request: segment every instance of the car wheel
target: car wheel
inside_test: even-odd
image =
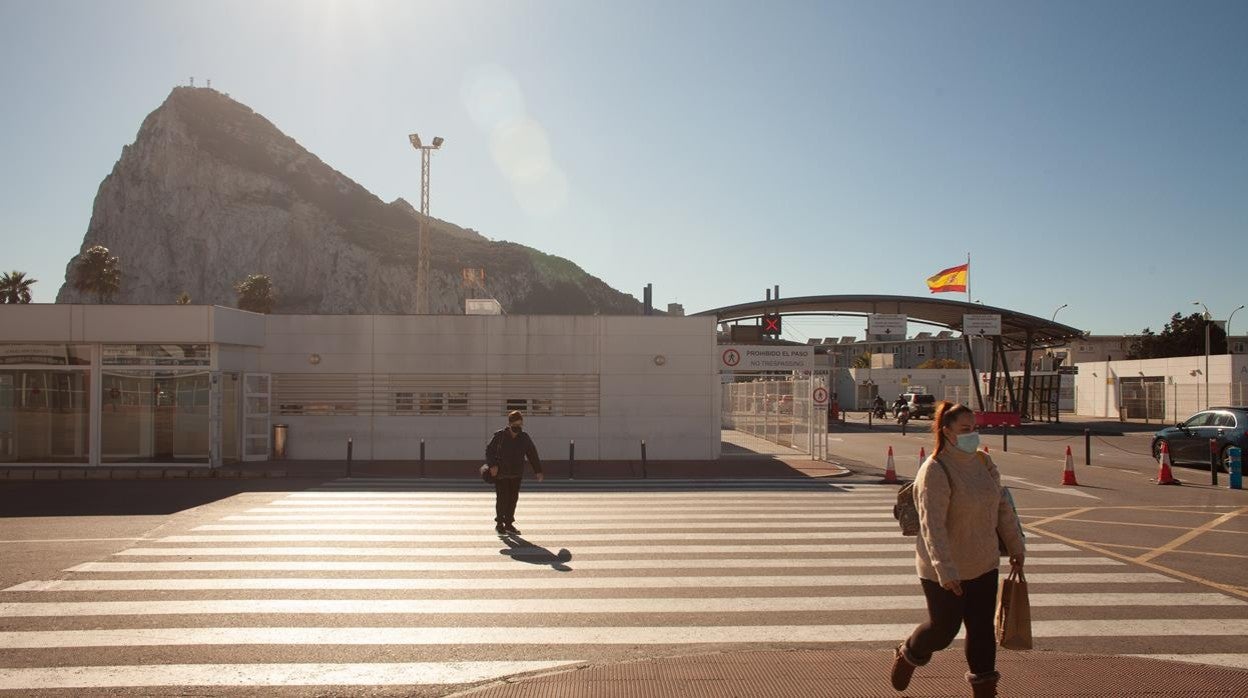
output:
[[[1221,449],[1219,462],[1221,471],[1229,474],[1230,470],[1230,466],[1229,451],[1233,444],[1228,444]]]

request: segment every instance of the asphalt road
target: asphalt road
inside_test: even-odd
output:
[[[912,565],[912,540],[901,537],[888,514],[897,487],[878,484],[884,449],[893,444],[900,475],[913,475],[923,434],[834,433],[833,452],[859,471],[849,478],[802,481],[526,483],[518,516],[523,537],[501,542],[492,532],[492,495],[477,483],[394,481],[52,481],[0,484],[0,687],[25,695],[445,695],[491,678],[563,666],[709,651],[801,647],[887,649],[924,616]],[[1150,483],[1153,465],[1125,457],[1076,468],[1080,487],[1060,486],[1064,443],[1025,440],[1006,453],[986,438],[1027,523],[1035,629],[1039,648],[1072,652],[1142,654],[1248,668],[1248,500],[1243,493],[1195,485],[1160,487]]]

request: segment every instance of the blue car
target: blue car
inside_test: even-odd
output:
[[[1223,471],[1228,470],[1228,450],[1235,445],[1248,454],[1248,407],[1214,407],[1197,413],[1174,426],[1164,428],[1156,432],[1152,444],[1152,452],[1155,459],[1160,457],[1161,443],[1167,443],[1172,462],[1209,464],[1211,455],[1210,439],[1215,439],[1220,467]]]

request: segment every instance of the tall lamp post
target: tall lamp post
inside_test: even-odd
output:
[[[1061,309],[1068,307],[1068,304],[1063,304],[1053,311],[1051,321],[1055,321],[1056,316]]]
[[[1210,345],[1210,327],[1212,316],[1204,303],[1198,300],[1193,302],[1193,305],[1198,305],[1202,307],[1204,311],[1203,317],[1205,324],[1205,366],[1204,370],[1205,386],[1205,395],[1206,401],[1205,410],[1209,409],[1209,367]]]
[[[442,137],[434,137],[430,145],[423,145],[419,136],[414,133],[409,135],[409,140],[413,147],[421,152],[421,178],[420,213],[418,235],[418,252],[416,306],[416,314],[429,314],[429,277],[430,255],[428,245],[426,223],[429,216],[429,188],[430,156],[432,151],[440,148],[444,141]]]
[[[1227,348],[1227,352],[1228,354],[1232,353],[1230,349],[1231,325],[1233,318],[1238,311],[1244,309],[1245,305],[1242,304],[1232,311],[1226,322],[1225,329]]]

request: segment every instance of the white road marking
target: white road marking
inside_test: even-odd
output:
[[[671,576],[587,577],[562,576],[535,578],[388,578],[297,577],[43,580],[23,582],[3,590],[8,592],[71,591],[182,591],[220,590],[418,590],[622,589],[792,587],[836,587],[914,586],[918,583],[915,573],[893,574],[823,575]],[[1175,579],[1151,573],[1044,573],[1033,577],[1029,584],[1034,588],[1052,584],[1178,583]]]
[[[77,573],[225,572],[485,572],[494,571],[551,573],[547,567],[510,560],[486,561],[327,561],[290,560],[284,561],[231,560],[225,561],[131,562],[92,562],[79,564],[63,571]],[[756,558],[728,559],[724,558],[596,559],[583,560],[574,558],[566,564],[580,571],[609,570],[702,569],[813,569],[877,567],[915,569],[914,556],[879,558]],[[1098,557],[1055,557],[1029,556],[1027,562],[1029,570],[1051,566],[1125,566],[1125,563]]]
[[[600,507],[581,509],[561,507],[536,507],[522,500],[518,512],[527,518],[538,517],[545,521],[570,520],[583,520],[595,516],[608,517],[612,520],[630,520],[665,521],[723,519],[729,516],[734,520],[783,519],[831,519],[850,514],[869,514],[875,517],[886,511],[891,517],[892,503],[866,506],[808,509],[793,507],[783,509],[671,507],[651,510],[631,510],[620,513]],[[421,520],[473,521],[492,520],[494,511],[492,502],[437,511],[422,507],[384,505],[364,507],[326,507],[310,508],[298,507],[249,510],[249,513],[280,513],[319,514],[362,513],[379,515],[394,512],[420,515]]]
[[[555,536],[559,545],[573,542],[652,541],[699,541],[804,540],[833,538],[837,540],[870,539],[895,539],[897,534],[895,525],[885,529],[862,531],[838,531],[829,533],[780,531],[770,532],[709,532],[675,533],[663,531],[635,533],[565,533]],[[318,543],[354,542],[369,543],[469,543],[482,541],[486,533],[402,534],[319,533],[315,534],[201,534],[168,536],[150,540],[155,543]]]
[[[426,517],[410,515],[371,516],[367,515],[309,515],[287,516],[225,516],[222,521],[271,522],[265,526],[239,527],[226,524],[215,524],[196,527],[192,530],[283,530],[286,526],[301,530],[313,530],[349,527],[371,528],[384,527],[395,530],[426,529],[454,526],[455,530],[481,529],[481,517],[463,518],[460,526],[450,521],[431,520]],[[809,521],[753,521],[749,522],[693,520],[684,522],[656,521],[649,519],[629,522],[626,526],[630,529],[704,528],[709,529],[741,528],[751,530],[772,528],[813,527],[837,527],[898,526],[891,515],[873,514],[857,514],[846,516],[831,516]],[[573,527],[579,529],[621,529],[618,517],[605,517],[597,521],[585,519],[548,520],[541,518],[529,518],[524,521],[526,528]],[[345,522],[341,526],[329,522]]]
[[[489,661],[339,664],[300,663],[282,664],[178,664],[135,666],[69,666],[49,668],[0,668],[0,690],[25,690],[182,686],[346,686],[440,685],[471,683],[574,664],[580,660],[558,660],[554,661]]]
[[[134,537],[85,538],[45,539],[0,540],[0,544],[31,544],[54,543],[71,543],[92,542],[125,541],[143,540],[146,538],[139,536]]]
[[[315,556],[366,556],[389,557],[453,557],[503,554],[513,556],[549,555],[551,551],[544,548],[532,547],[507,548],[496,543],[477,547],[452,548],[448,547],[353,547],[309,546],[305,547],[249,546],[199,548],[132,548],[115,554],[122,556],[197,557]],[[732,545],[645,545],[581,546],[576,548],[575,554],[644,554],[651,555],[705,553],[766,553],[775,554],[853,552],[893,552],[914,551],[914,543],[904,543]],[[1029,552],[1069,552],[1075,549],[1063,544],[1035,544],[1027,546]]]
[[[898,596],[861,596],[660,598],[652,597],[620,598],[324,599],[259,599],[56,602],[0,602],[0,617],[47,617],[197,615],[312,614],[505,615],[743,613],[871,611],[882,609],[926,609],[926,601],[920,593]],[[1031,593],[1030,602],[1033,607],[1161,606],[1166,607],[1208,606],[1244,606],[1246,602],[1218,593]]]
[[[1024,478],[1011,475],[1002,475],[1001,478],[1004,481],[1019,483],[1028,489],[1050,493],[1067,495],[1092,499],[1100,501],[1100,497],[1081,490],[1076,487],[1054,487],[1038,485]],[[1060,471],[1057,476],[1060,477]]]
[[[1248,669],[1248,654],[1133,654],[1128,656],[1209,665],[1220,667],[1231,667],[1243,669]]]
[[[882,624],[710,626],[544,626],[367,627],[194,627],[0,632],[0,649],[217,645],[508,645],[582,645],[811,643],[833,645],[841,643],[872,641],[893,641],[913,631],[914,622]],[[1186,619],[1032,621],[1033,636],[1039,638],[1170,637],[1240,637],[1248,635],[1248,619]]]

